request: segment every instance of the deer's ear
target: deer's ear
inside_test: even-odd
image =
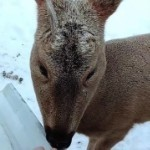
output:
[[[38,5],[40,6],[44,1],[45,0],[35,0]]]
[[[92,8],[95,9],[98,14],[102,19],[106,19],[115,12],[122,0],[90,0],[88,1],[92,4]]]

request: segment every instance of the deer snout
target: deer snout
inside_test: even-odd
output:
[[[66,132],[57,130],[56,129],[54,130],[47,126],[45,127],[46,137],[47,140],[53,148],[60,149],[64,149],[69,147],[72,141],[72,138],[74,134],[74,132],[68,133],[64,133]]]

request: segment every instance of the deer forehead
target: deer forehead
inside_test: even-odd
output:
[[[63,72],[68,73],[74,72],[78,70],[84,70],[86,69],[88,64],[92,58],[92,56],[94,56],[96,52],[97,39],[95,35],[89,31],[87,31],[87,28],[83,25],[75,23],[67,22],[63,27],[59,28],[56,34],[55,38],[53,42],[51,42],[51,47],[52,49],[49,55],[54,64],[60,68]]]
[[[91,32],[93,31],[89,31],[87,27],[81,24],[74,23],[68,22],[63,27],[58,29],[56,34],[55,39],[51,44],[52,48],[56,50],[61,50],[61,47],[67,44],[74,45],[76,45],[77,46],[79,51],[84,54],[84,53],[89,52],[93,53],[95,52],[95,48],[94,45],[96,42],[97,37],[93,35],[95,34]]]
[[[86,1],[76,0],[77,1],[72,0],[68,0],[62,1],[56,0],[54,4],[54,8],[56,12],[56,16],[55,20],[57,20],[57,23],[55,25],[55,31],[52,31],[55,35],[54,41],[51,44],[53,49],[58,50],[62,48],[59,48],[67,42],[76,43],[76,46],[77,44],[79,48],[81,53],[92,52],[94,53],[95,49],[91,46],[94,46],[94,42],[98,36],[98,33],[100,29],[99,25],[98,16],[97,16],[95,11],[91,9],[91,7]]]
[[[91,10],[91,7],[82,1],[77,1],[75,2],[67,0],[63,1],[58,1],[56,0],[54,4],[54,9],[56,12],[56,18],[52,20],[57,20],[57,21],[53,23],[57,26],[54,26],[52,22],[49,27],[53,26],[51,29],[51,38],[48,36],[50,40],[44,44],[46,45],[44,49],[48,55],[50,59],[50,61],[54,67],[54,68],[58,68],[62,72],[69,73],[77,71],[78,72],[82,70],[86,70],[89,65],[91,62],[92,58],[94,58],[96,54],[101,41],[99,36],[100,30],[99,24],[98,17],[95,12],[96,11]],[[47,26],[49,26],[49,22],[47,20]],[[66,2],[65,4],[63,3]]]

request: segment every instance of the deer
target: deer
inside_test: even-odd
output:
[[[105,25],[109,17],[116,11],[122,0],[36,0],[38,13],[38,23],[30,61],[32,79],[35,92],[42,116],[47,140],[52,148],[59,150],[67,149],[70,145],[73,137],[75,133],[80,133],[89,137],[89,141],[88,150],[109,150],[118,142],[122,140],[135,123],[141,123],[150,120],[150,34],[139,35],[126,38],[104,41],[104,35]]]

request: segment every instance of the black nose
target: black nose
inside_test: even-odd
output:
[[[48,127],[45,127],[46,134],[46,138],[47,140],[53,148],[62,149],[68,148],[70,146],[72,139],[72,138],[74,134],[74,132],[69,133],[71,134],[67,134],[63,131],[53,130]]]

